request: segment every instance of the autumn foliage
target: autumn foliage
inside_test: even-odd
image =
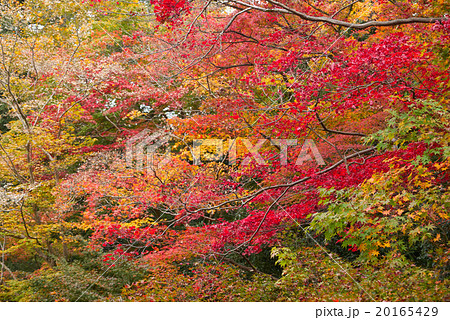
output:
[[[303,1],[204,1],[200,0],[86,1],[11,0],[1,2],[0,31],[0,301],[421,301],[442,301],[449,298],[450,126],[449,102],[450,6],[444,1],[343,1],[325,0]],[[164,141],[156,149],[154,140],[142,145],[143,138],[153,134]]]

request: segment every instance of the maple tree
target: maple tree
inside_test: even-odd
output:
[[[2,2],[0,76],[0,220],[1,280],[0,299],[76,301],[80,300],[215,301],[445,300],[448,280],[449,151],[449,48],[450,21],[446,16],[450,8],[445,1],[308,1],[184,0],[51,2],[46,0],[12,1]],[[166,134],[170,160],[159,154],[160,166],[130,166],[128,144],[144,132]],[[312,149],[320,150],[320,162]]]

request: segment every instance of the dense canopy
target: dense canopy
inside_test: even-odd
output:
[[[157,0],[97,1],[4,0],[0,6],[0,301],[442,301],[449,298],[450,126],[450,37],[449,2],[442,0],[277,0]]]

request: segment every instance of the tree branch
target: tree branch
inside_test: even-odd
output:
[[[267,8],[259,6],[242,1],[234,0],[230,0],[229,2],[234,3],[249,8],[265,12],[272,12],[284,14],[290,14],[295,15],[306,21],[319,22],[361,30],[373,27],[386,27],[406,24],[425,23],[433,23],[444,20],[444,17],[417,17],[403,18],[385,21],[371,21],[363,23],[353,23],[340,20],[329,17],[321,16],[312,16],[298,11],[280,2],[272,0],[266,0],[267,3],[272,4],[276,8]]]
[[[326,127],[323,121],[323,119],[321,119],[317,111],[316,112],[316,117],[322,127],[324,131],[331,133],[339,134],[341,135],[358,136],[365,137],[366,135],[361,133],[353,132],[347,132],[335,130],[329,129]]]

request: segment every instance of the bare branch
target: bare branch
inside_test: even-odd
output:
[[[252,9],[265,12],[272,12],[284,14],[291,14],[297,16],[306,21],[319,22],[325,23],[332,25],[341,26],[360,30],[372,27],[389,27],[407,24],[426,23],[433,23],[444,20],[444,17],[417,17],[403,18],[385,21],[371,21],[363,23],[353,23],[324,16],[312,16],[296,10],[280,2],[272,0],[266,0],[267,3],[272,4],[275,8],[268,8],[252,4],[243,1],[231,0],[229,2]]]

